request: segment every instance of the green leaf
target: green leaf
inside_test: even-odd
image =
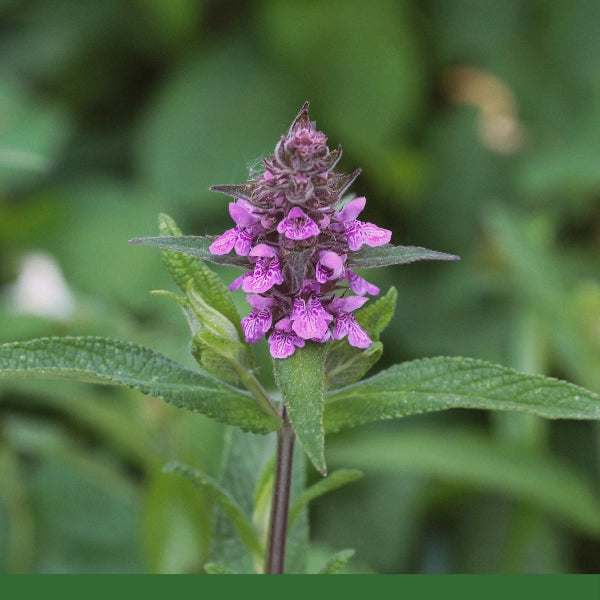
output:
[[[319,481],[304,491],[296,500],[290,509],[288,519],[288,528],[291,529],[297,517],[303,508],[305,507],[313,500],[324,494],[339,488],[348,483],[356,480],[362,477],[362,472],[355,470],[339,470],[332,473]]]
[[[187,306],[186,311],[193,332],[192,353],[202,368],[211,373],[226,379],[229,383],[236,384],[250,373],[253,365],[253,355],[250,345],[245,342],[240,341],[239,322],[237,327],[224,315],[205,302],[201,295],[195,287],[194,282],[190,280],[187,291]]]
[[[395,311],[397,292],[395,288],[391,287],[386,294],[375,302],[369,304],[355,313],[356,320],[367,332],[373,341],[369,348],[363,350],[349,345],[346,339],[332,342],[327,353],[325,366],[326,384],[326,389],[335,389],[355,382],[362,378],[381,356],[383,352],[383,346],[379,341],[379,334],[389,323]]]
[[[217,236],[163,236],[161,237],[150,237],[136,238],[129,240],[129,243],[134,244],[154,246],[169,250],[178,252],[216,264],[244,267],[249,266],[248,258],[234,254],[220,255],[215,255],[211,254],[208,248]]]
[[[323,566],[319,569],[318,574],[328,574],[328,575],[341,573],[347,564],[349,560],[355,553],[355,549],[345,549],[338,552],[328,559]]]
[[[369,347],[363,350],[350,346],[346,340],[342,340],[333,342],[327,354],[326,363],[326,389],[329,390],[337,389],[355,382],[363,377],[375,363],[379,360],[383,353],[383,344],[378,341],[373,342]]]
[[[470,408],[520,411],[548,418],[589,419],[600,419],[600,395],[570,383],[539,375],[529,375],[498,365],[478,360],[455,357],[438,357],[429,359],[422,359],[393,366],[368,379],[327,394],[324,419],[326,431],[333,431],[377,420],[403,417],[409,415],[452,408]]]
[[[240,337],[234,323],[230,320],[222,313],[207,302],[204,297],[204,293],[197,288],[194,281],[190,280],[186,292],[190,306],[197,316],[201,330],[206,330],[210,332],[214,335],[228,341],[234,341],[240,345]]]
[[[239,429],[228,429],[225,433],[225,444],[222,465],[218,478],[220,486],[228,491],[243,512],[249,522],[251,522],[254,509],[254,497],[258,481],[273,453],[274,445],[274,436],[258,436],[241,432]],[[224,565],[238,573],[246,574],[260,572],[263,567],[263,560],[253,555],[241,541],[237,531],[229,519],[224,516],[220,510],[215,513],[215,522],[210,555],[212,561]],[[253,522],[258,539],[262,539],[262,533]]]
[[[347,262],[348,266],[360,268],[367,268],[409,263],[421,260],[460,260],[458,256],[448,254],[419,247],[405,246],[395,246],[387,244],[379,247],[370,247],[364,246],[356,252],[349,254]]]
[[[324,454],[323,402],[324,382],[324,366],[326,345],[312,342],[307,342],[305,347],[297,349],[290,357],[283,359],[273,359],[275,380],[281,392],[288,416],[297,437],[305,451],[318,471],[326,475],[326,468]]]
[[[263,550],[254,530],[251,524],[241,508],[230,494],[220,486],[217,482],[207,475],[198,470],[177,461],[173,461],[164,466],[164,472],[178,472],[194,483],[198,487],[206,492],[212,500],[232,523],[237,531],[243,543],[257,558],[261,559],[263,554]]]
[[[201,331],[193,337],[191,349],[192,354],[203,370],[215,375],[220,375],[222,379],[233,385],[238,385],[240,380],[234,369],[232,369],[231,358],[232,354],[239,354],[243,349],[240,342],[228,341],[213,335],[209,332],[205,331]],[[219,349],[215,352],[215,346],[210,343],[213,339]],[[229,357],[224,353],[229,351]],[[229,349],[225,348],[229,345]]]
[[[395,312],[397,297],[397,292],[396,288],[392,286],[385,295],[375,301],[366,305],[355,313],[356,320],[367,332],[372,338],[377,339],[380,334],[390,322]]]
[[[279,422],[274,416],[263,411],[250,395],[203,371],[192,370],[150,349],[138,345],[100,337],[66,337],[62,338],[46,338],[0,345],[0,378],[57,379],[122,385],[138,390],[147,395],[159,398],[177,407],[202,413],[219,421],[238,426],[245,430],[261,433],[277,430]]]
[[[193,281],[193,287],[206,303],[224,316],[237,327],[241,337],[240,317],[228,288],[223,282],[220,277],[201,260],[173,250],[163,250],[162,254],[164,263],[175,282],[183,292],[187,293],[190,280]],[[159,229],[162,236],[177,237],[183,237],[174,220],[162,213],[159,217]]]
[[[327,448],[330,460],[345,463],[349,461],[370,472],[406,472],[430,476],[462,486],[467,485],[476,490],[504,494],[549,511],[585,532],[600,535],[600,501],[593,482],[582,473],[578,473],[573,467],[554,458],[533,453],[529,454],[518,448],[471,430],[449,427],[406,427],[395,433],[364,433],[359,440],[354,439],[350,445],[333,444]]]

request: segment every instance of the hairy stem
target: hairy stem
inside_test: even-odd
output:
[[[265,574],[282,574],[284,570],[288,515],[289,509],[295,435],[287,416],[284,406],[282,412],[283,423],[278,432],[276,466],[267,554],[265,568]]]
[[[261,408],[268,414],[279,417],[277,409],[269,396],[252,372],[235,362],[232,362],[236,372],[242,383],[253,396]]]

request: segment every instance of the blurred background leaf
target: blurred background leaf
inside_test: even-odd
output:
[[[185,234],[217,234],[230,225],[226,198],[207,189],[214,184],[240,183],[274,146],[305,100],[331,146],[344,145],[343,171],[364,168],[352,191],[368,197],[365,218],[393,230],[393,244],[422,246],[462,256],[460,263],[418,263],[371,270],[369,276],[381,289],[398,288],[398,310],[381,337],[385,353],[372,372],[397,362],[442,354],[471,356],[531,372],[559,376],[600,392],[600,180],[597,166],[600,105],[599,46],[600,4],[566,1],[326,0],[295,3],[278,0],[179,0],[173,1],[7,0],[0,12],[0,342],[50,335],[104,335],[144,344],[192,367],[187,324],[175,305],[147,292],[173,288],[157,249],[129,246],[129,238],[156,235],[159,211],[173,216]],[[164,461],[180,460],[214,476],[219,472],[223,427],[127,391],[53,383],[3,382],[0,393],[0,570],[45,572],[199,572],[209,556],[213,511],[200,491],[175,483],[159,470]],[[599,535],[550,518],[540,507],[503,489],[476,491],[459,478],[441,481],[432,470],[365,469],[366,478],[311,504],[314,571],[338,549],[357,548],[347,569],[364,572],[599,572]],[[339,468],[358,467],[343,452],[379,434],[395,438],[432,425],[482,437],[491,449],[506,444],[543,464],[570,465],[579,483],[600,490],[600,429],[589,422],[546,422],[520,415],[453,411],[360,428],[334,438]],[[258,343],[256,367],[265,385],[273,387],[269,353]],[[236,276],[235,268],[218,267],[227,284]],[[242,315],[250,308],[239,293],[235,300]],[[376,454],[365,447],[364,461],[375,465]],[[131,440],[119,428],[126,417]]]

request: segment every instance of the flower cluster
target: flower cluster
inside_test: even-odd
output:
[[[245,184],[216,186],[210,189],[228,194],[236,200],[229,205],[229,212],[236,225],[211,242],[210,252],[215,255],[235,253],[248,259],[247,271],[231,284],[232,291],[239,288],[248,293],[247,300],[252,308],[251,313],[240,322],[247,341],[253,343],[268,335],[271,356],[285,359],[308,340],[320,342],[347,338],[350,345],[366,349],[372,342],[352,313],[367,301],[366,295],[378,295],[379,289],[358,275],[346,264],[349,255],[364,246],[382,246],[390,241],[391,231],[357,219],[366,204],[363,196],[344,203],[342,196],[361,171],[346,175],[332,171],[341,157],[341,146],[331,152],[326,144],[328,138],[309,119],[306,103],[286,134],[282,137],[271,156],[263,161],[265,170]]]

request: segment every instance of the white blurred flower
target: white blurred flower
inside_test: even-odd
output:
[[[66,320],[71,317],[75,309],[75,299],[64,278],[57,262],[52,256],[39,252],[31,252],[24,257],[15,283],[10,294],[10,300],[13,311],[19,314],[29,314],[61,320]]]

